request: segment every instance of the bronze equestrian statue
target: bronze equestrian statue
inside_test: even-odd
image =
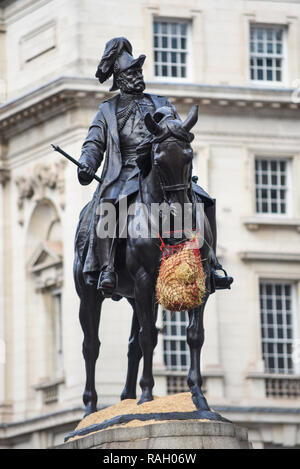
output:
[[[158,240],[152,238],[138,239],[130,234],[130,227],[135,223],[134,216],[128,216],[128,239],[121,238],[122,228],[117,220],[113,236],[101,237],[97,235],[106,221],[102,207],[107,203],[113,204],[118,215],[120,200],[126,197],[129,205],[139,202],[149,206],[153,203],[181,204],[198,201],[204,204],[204,242],[201,251],[206,279],[207,295],[202,305],[188,312],[190,321],[187,330],[187,341],[190,348],[191,360],[188,382],[196,408],[205,411],[208,418],[214,418],[201,391],[200,352],[204,341],[203,322],[204,307],[209,295],[218,289],[230,288],[233,279],[226,274],[215,255],[216,241],[215,201],[192,179],[192,164],[193,152],[190,144],[193,138],[190,131],[198,117],[198,109],[194,105],[185,121],[181,121],[175,109],[165,97],[144,93],[145,87],[142,70],[145,56],[141,55],[135,60],[132,54],[132,46],[126,38],[114,38],[108,42],[96,73],[101,84],[113,76],[112,92],[120,89],[120,93],[101,103],[87,135],[79,161],[78,178],[82,185],[90,184],[105,157],[101,180],[92,199],[81,212],[75,240],[74,277],[77,292],[80,298],[80,320],[84,335],[83,350],[86,366],[86,385],[83,397],[87,415],[97,409],[97,394],[95,388],[95,365],[99,351],[98,331],[101,307],[104,298],[109,297],[116,301],[125,296],[134,309],[128,356],[128,373],[121,399],[136,397],[136,382],[139,360],[143,357],[144,367],[140,383],[142,394],[139,403],[152,400],[152,390],[154,383],[152,372],[152,356],[157,341],[155,288],[161,257]],[[220,276],[216,270],[223,270],[225,275]],[[165,237],[165,244],[172,241]]]

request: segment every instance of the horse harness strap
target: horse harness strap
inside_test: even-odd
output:
[[[168,192],[169,191],[173,191],[188,190],[191,186],[191,184],[189,183],[185,184],[177,184],[165,186],[162,184],[163,189]]]

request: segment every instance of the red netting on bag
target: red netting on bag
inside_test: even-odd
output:
[[[162,261],[156,286],[156,294],[158,302],[165,308],[171,311],[179,311],[192,309],[202,304],[206,292],[205,281],[205,276],[203,268],[198,240],[195,235],[191,240],[185,241],[179,244],[170,246],[165,244],[161,238]]]

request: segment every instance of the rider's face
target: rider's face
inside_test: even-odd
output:
[[[118,83],[121,91],[128,93],[139,93],[143,92],[145,88],[145,84],[143,76],[142,68],[129,68],[129,69],[121,73],[118,78]]]

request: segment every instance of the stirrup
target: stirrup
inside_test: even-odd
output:
[[[116,287],[117,281],[116,273],[114,271],[111,267],[107,267],[100,273],[98,281],[97,289],[101,291],[104,296],[108,298],[112,297],[114,291]]]
[[[224,276],[223,277],[218,275],[214,269],[213,271],[215,288],[216,290],[223,289],[231,289],[231,285],[233,282],[233,278],[230,276],[228,276],[226,271],[224,271],[226,270],[222,268],[219,270],[222,270],[224,274]]]

